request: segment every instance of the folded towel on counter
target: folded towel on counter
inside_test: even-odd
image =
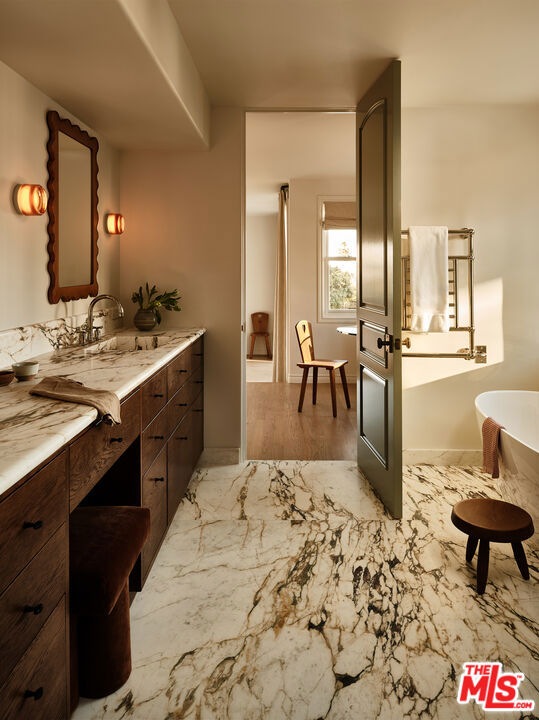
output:
[[[503,427],[490,417],[487,417],[483,423],[482,428],[483,460],[483,472],[491,474],[492,478],[499,478],[498,450],[500,431]]]
[[[449,332],[448,233],[448,227],[434,226],[414,226],[409,228],[410,256],[411,331],[420,333],[433,332]]]
[[[121,424],[120,400],[112,391],[100,390],[88,387],[77,381],[59,377],[45,377],[41,382],[32,388],[30,394],[76,403],[92,406],[98,411],[98,417],[108,424]]]

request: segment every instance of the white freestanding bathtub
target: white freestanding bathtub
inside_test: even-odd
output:
[[[536,531],[533,544],[537,546],[539,538],[539,392],[527,391],[490,391],[481,394],[475,398],[476,413],[480,431],[483,421],[490,416],[504,428],[500,434],[500,448],[499,452],[500,468],[499,489],[503,499],[521,506],[531,514]]]

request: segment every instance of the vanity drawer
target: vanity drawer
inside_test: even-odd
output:
[[[108,425],[103,422],[90,428],[86,433],[72,444],[69,449],[70,491],[70,510],[74,509],[83,498],[135,439],[140,434],[140,396],[138,391],[121,403],[121,425]]]
[[[192,372],[199,368],[202,365],[204,356],[203,337],[200,337],[191,347],[191,370]]]
[[[198,398],[194,402],[190,412],[191,412],[192,456],[192,468],[194,469],[203,450],[204,444],[203,438],[204,434],[204,418],[203,395],[199,394]]]
[[[193,373],[189,380],[190,392],[190,401],[191,403],[196,399],[203,389],[204,381],[204,367],[202,366]]]
[[[141,390],[142,396],[142,428],[145,428],[148,424],[160,411],[166,403],[167,397],[167,369],[163,368],[151,378],[143,385]]]
[[[66,521],[68,512],[67,503],[67,482],[66,467],[67,453],[63,452],[0,504],[0,593],[4,590],[9,584],[45,544],[59,527]]]
[[[142,504],[150,509],[151,517],[150,535],[142,551],[142,576],[145,578],[166,530],[167,524],[167,450],[164,448],[143,477],[142,486]]]
[[[167,366],[168,399],[172,397],[183,384],[184,384],[191,373],[191,346],[189,346]]]
[[[189,383],[186,383],[174,396],[169,402],[167,407],[168,421],[168,435],[170,435],[178,424],[188,411],[191,401],[191,387]]]
[[[65,597],[57,606],[0,691],[0,707],[2,711],[2,720],[64,720],[67,716],[66,635],[66,620]],[[37,693],[35,697],[25,697],[26,692]]]
[[[191,464],[192,460],[191,441],[191,422],[192,416],[189,412],[183,419],[169,440],[167,452],[168,470],[168,505],[167,509],[168,515],[168,522],[172,521],[178,505],[186,491],[191,475]]]
[[[160,451],[165,445],[168,433],[168,415],[167,410],[163,410],[146,429],[142,435],[142,462],[141,473],[145,473]]]
[[[2,652],[2,661],[0,665],[0,685],[4,682],[9,673],[30,644],[67,590],[68,575],[67,570],[67,550],[68,544],[67,523],[64,523],[47,543],[0,597],[0,633]]]

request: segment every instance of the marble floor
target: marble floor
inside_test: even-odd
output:
[[[528,550],[532,580],[523,582],[507,545],[493,545],[488,588],[483,596],[475,595],[475,569],[464,562],[465,536],[450,524],[450,505],[472,494],[498,496],[492,481],[471,468],[417,465],[405,468],[405,507],[403,521],[389,519],[352,462],[249,462],[245,465],[199,469],[178,511],[144,591],[137,596],[132,607],[133,672],[126,686],[102,701],[81,701],[74,720],[178,720],[182,718],[237,720],[341,720],[460,719],[536,717],[532,714],[483,712],[479,705],[457,705],[456,686],[463,662],[492,660],[525,674],[520,696],[539,703],[538,593],[539,557]]]

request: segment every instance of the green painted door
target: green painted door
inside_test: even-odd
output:
[[[358,466],[395,519],[402,516],[402,425],[400,275],[401,233],[400,202],[400,130],[401,126],[400,61],[393,61],[357,105],[358,256],[358,283],[357,386],[358,398]]]

